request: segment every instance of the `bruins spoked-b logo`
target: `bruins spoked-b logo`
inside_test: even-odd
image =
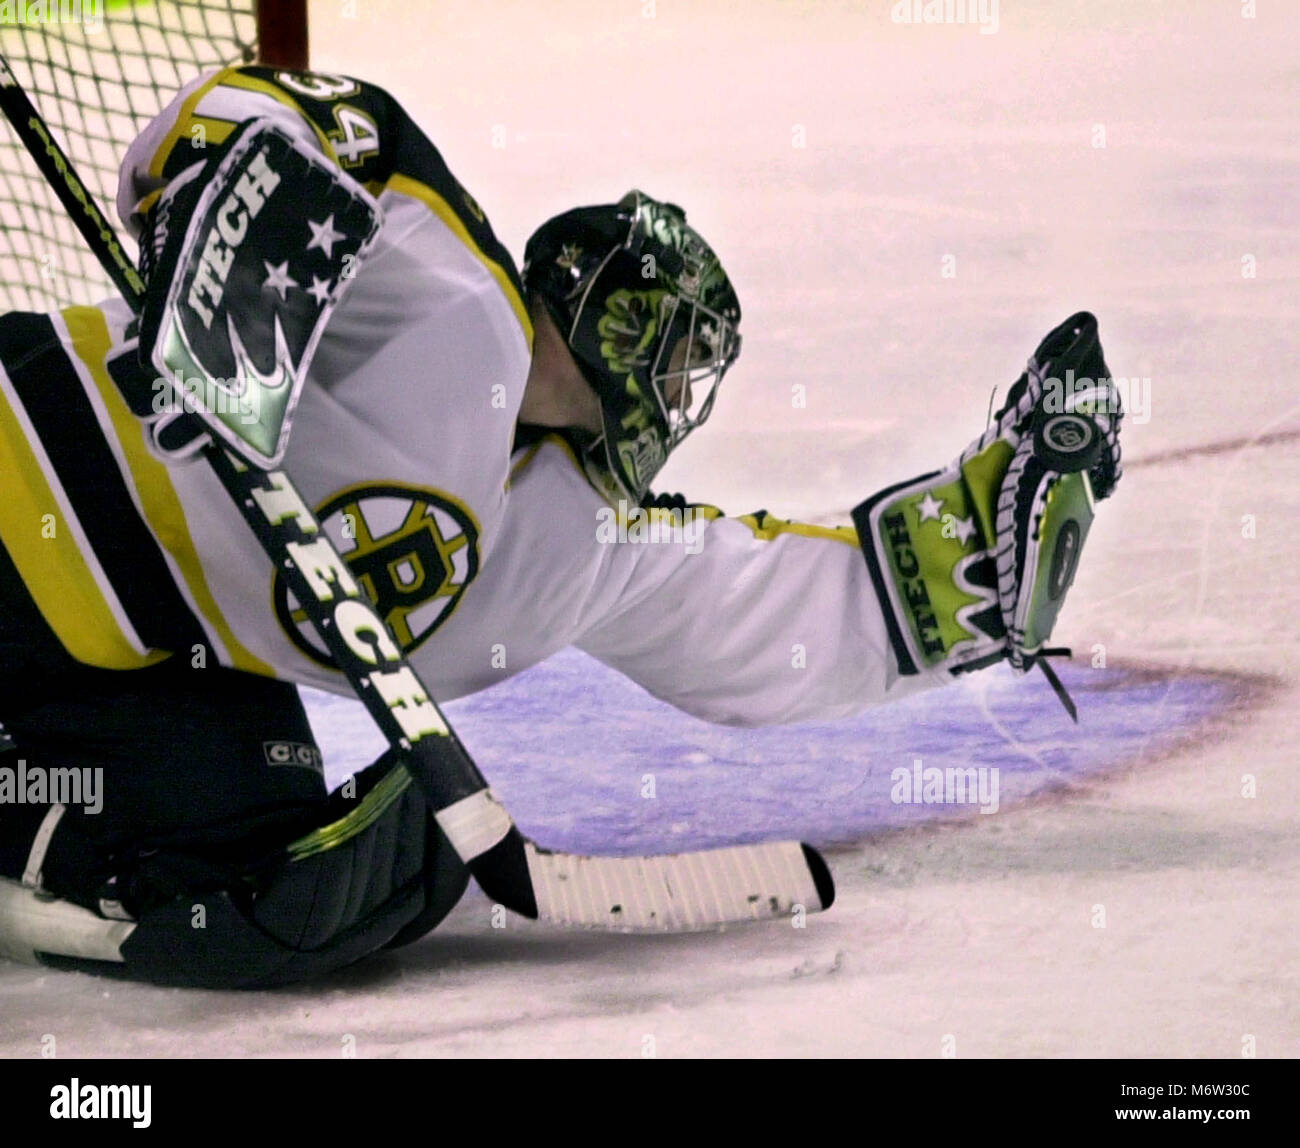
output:
[[[340,491],[317,508],[318,520],[360,586],[365,590],[407,655],[423,643],[453,613],[464,591],[477,574],[479,563],[479,527],[471,512],[457,499],[434,489],[394,483],[366,483]],[[273,601],[277,618],[288,636],[303,653],[324,665],[333,665],[333,658],[277,572],[273,585]]]

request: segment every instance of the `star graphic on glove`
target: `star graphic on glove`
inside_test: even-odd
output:
[[[916,504],[918,512],[918,522],[922,523],[930,519],[939,520],[944,500],[936,500],[931,492],[927,491],[925,497]]]
[[[972,515],[961,520],[952,515],[952,531],[961,543],[965,545],[977,530]]]
[[[345,237],[345,233],[338,231],[334,229],[334,216],[332,212],[325,220],[320,223],[308,220],[308,226],[311,232],[311,238],[307,244],[306,251],[318,247],[322,250],[327,258],[332,258],[332,246],[336,241]]]
[[[288,260],[274,267],[267,261],[263,261],[268,275],[263,285],[279,292],[281,300],[285,302],[287,295],[287,290],[292,287],[300,287],[299,283],[291,278],[288,273]]]
[[[313,297],[319,305],[323,306],[329,301],[331,290],[330,284],[328,280],[322,280],[313,274],[311,287],[307,289],[307,293]]]

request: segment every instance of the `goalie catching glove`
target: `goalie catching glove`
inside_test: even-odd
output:
[[[277,466],[285,450],[293,410],[321,333],[381,226],[382,212],[371,194],[308,144],[260,118],[243,122],[211,156],[176,175],[150,213],[141,239],[142,267],[148,285],[140,325],[139,361],[178,391],[176,408],[193,411],[225,444],[261,468]],[[164,454],[183,454],[178,439],[193,449],[202,435],[176,435],[175,412],[151,425],[153,440]]]
[[[853,517],[901,674],[956,674],[1006,659],[1023,672],[1040,664],[1073,718],[1076,711],[1043,658],[1053,652],[1045,647],[1073,577],[1099,500],[1112,494],[1121,474],[1118,433],[1122,410],[1099,344],[1095,317],[1083,311],[1069,318],[1042,341],[990,427],[950,467],[883,490],[854,509]]]

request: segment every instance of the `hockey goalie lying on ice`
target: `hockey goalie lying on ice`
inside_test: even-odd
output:
[[[715,722],[754,724],[843,717],[1005,659],[1026,671],[1042,660],[1094,512],[1119,479],[1118,408],[1091,315],[1076,313],[1042,341],[990,426],[950,465],[867,497],[844,528],[826,529],[653,497],[650,486],[671,451],[706,418],[740,349],[740,305],[719,260],[677,207],[632,191],[615,204],[574,209],[545,223],[528,241],[522,275],[434,147],[385,92],[352,79],[236,67],[191,84],[128,151],[117,210],[140,241],[148,294],[139,326],[122,303],[0,318],[0,946],[13,956],[174,984],[253,986],[295,981],[426,934],[455,906],[469,876],[415,787],[385,786],[403,764],[393,750],[338,793],[327,794],[296,684],[350,689],[208,467],[197,462],[195,420],[182,416],[197,387],[220,417],[202,425],[250,458],[283,462],[436,699],[480,690],[572,643],[684,710]],[[46,783],[56,772],[102,779],[100,809]],[[787,655],[795,643],[808,650],[807,666],[792,680]],[[659,527],[658,544],[635,545],[637,529]],[[196,941],[192,903],[209,909]]]

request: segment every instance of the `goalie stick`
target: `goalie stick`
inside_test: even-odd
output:
[[[502,806],[316,520],[283,469],[262,470],[220,446],[209,436],[202,452],[389,743],[400,750],[452,846],[489,897],[524,916],[559,924],[627,931],[685,931],[829,908],[835,889],[828,867],[814,848],[795,842],[766,843],[672,855],[619,858],[581,856],[545,850],[523,836]],[[122,295],[138,316],[145,286],[104,216],[5,61],[0,55],[0,108]],[[22,905],[24,942],[39,950],[41,907],[32,897]],[[63,913],[55,932],[74,928]]]

